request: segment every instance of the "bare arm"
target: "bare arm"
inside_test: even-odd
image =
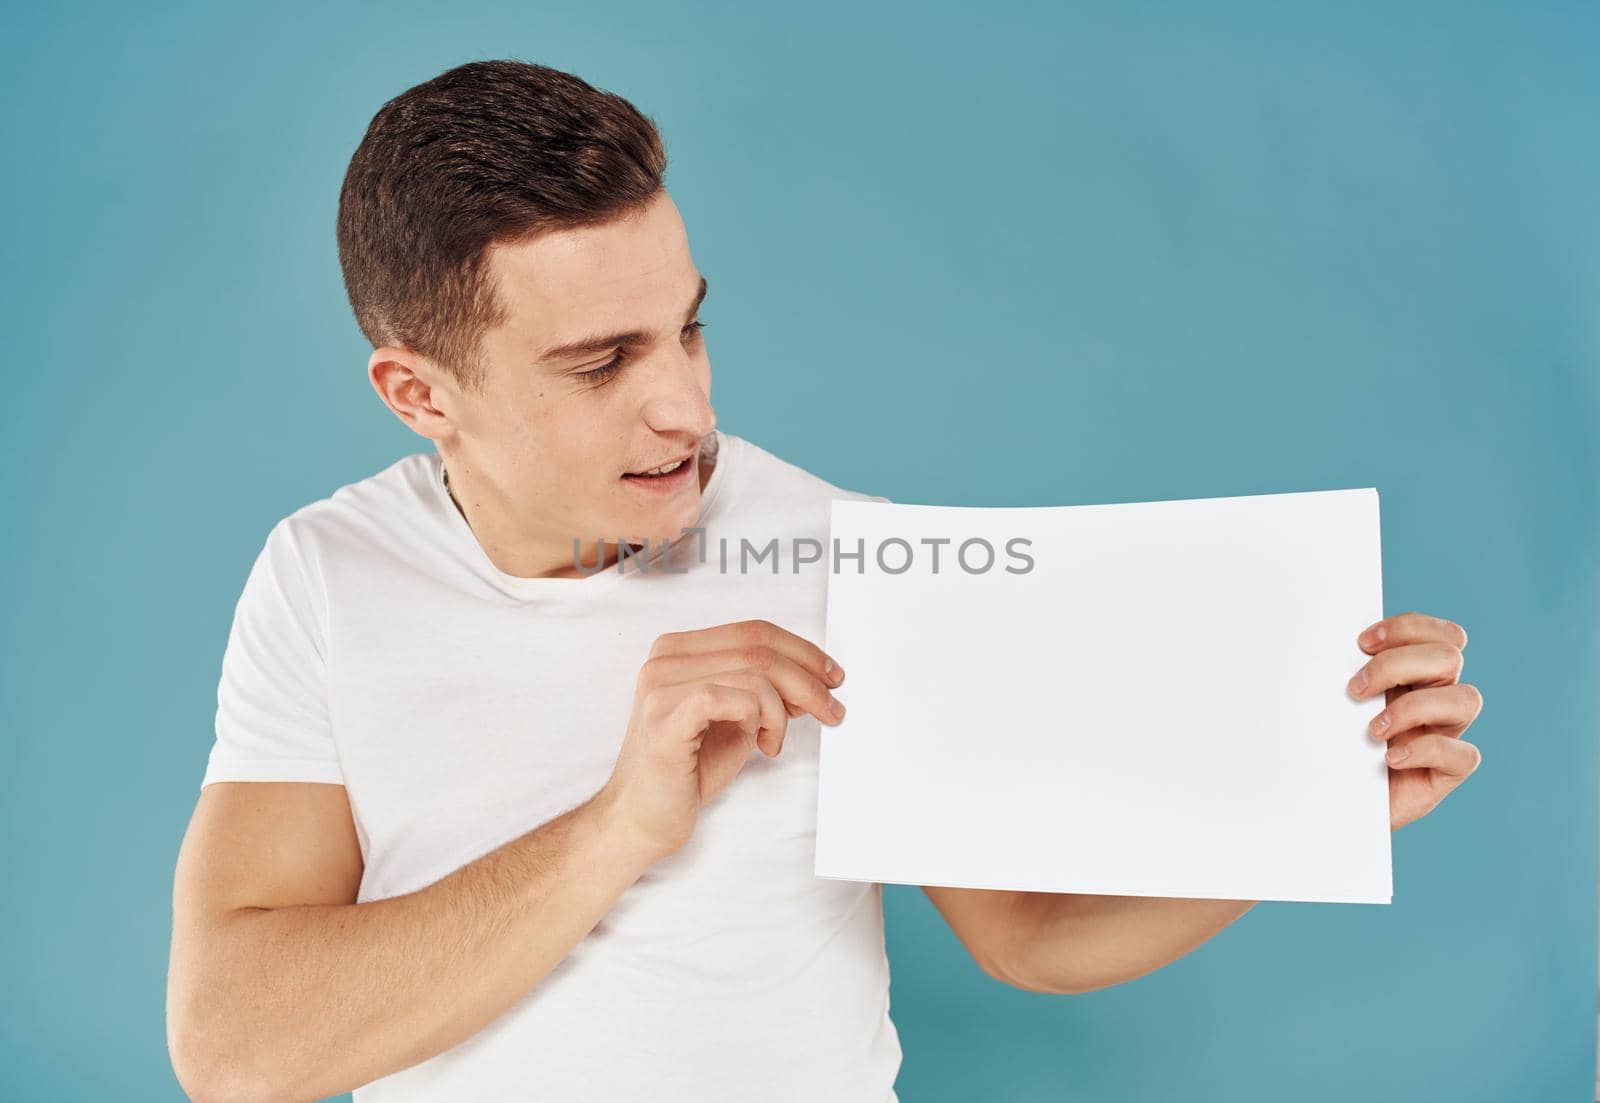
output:
[[[978,963],[992,976],[1022,990],[1055,993],[1083,993],[1138,978],[1188,953],[1248,911],[1255,902],[1246,901],[1006,891],[924,886],[925,892]]]
[[[809,712],[824,723],[839,723],[830,691],[845,675],[818,647],[770,622],[753,620],[660,636],[637,679],[634,708],[611,778],[593,798],[419,891],[357,904],[363,863],[344,786],[318,783],[221,782],[205,787],[181,849],[175,881],[173,942],[168,989],[168,1044],[182,1087],[200,1103],[313,1100],[347,1091],[436,1055],[468,1038],[510,1006],[566,956],[646,869],[688,842],[702,806],[733,781],[755,749],[772,758],[781,752],[789,719]]]
[[[380,901],[355,903],[362,867],[345,789],[335,784],[217,783],[204,788],[177,862],[168,1000],[169,1048],[184,1090],[196,1101],[313,1100],[344,1092],[433,1056],[469,1037],[506,1009],[564,958],[657,857],[620,829],[601,795],[491,852],[422,890]]]

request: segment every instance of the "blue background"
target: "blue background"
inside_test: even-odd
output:
[[[1466,676],[1487,698],[1473,733],[1485,763],[1434,815],[1396,834],[1393,906],[1263,904],[1188,957],[1125,986],[1073,998],[1020,993],[982,976],[915,888],[888,888],[893,1009],[907,1055],[898,1087],[904,1100],[1588,1100],[1595,1067],[1597,425],[1600,421],[1599,9],[1589,4],[1093,5],[754,10],[748,5],[385,3],[215,9],[209,5],[11,6],[0,48],[0,136],[6,152],[5,377],[3,600],[4,871],[0,1097],[178,1100],[163,1041],[171,872],[210,746],[219,662],[243,577],[273,521],[427,443],[383,410],[364,379],[366,348],[345,306],[333,239],[337,191],[347,160],[380,102],[460,61],[502,55],[553,64],[630,98],[662,125],[672,162],[667,178],[713,290],[706,305],[719,424],[840,485],[907,501],[977,505],[1067,504],[1373,486],[1383,495],[1385,610],[1424,609],[1468,627]]]

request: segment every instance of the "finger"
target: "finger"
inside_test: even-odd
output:
[[[705,680],[745,690],[756,695],[760,702],[760,718],[756,741],[757,747],[769,757],[775,757],[781,749],[786,733],[789,717],[780,693],[766,677],[759,672],[746,669],[730,669],[708,675]]]
[[[1446,685],[1456,682],[1462,669],[1463,655],[1455,646],[1437,642],[1404,645],[1379,652],[1354,674],[1348,684],[1349,693],[1358,699],[1370,697],[1394,687],[1405,685]]]
[[[1376,738],[1390,740],[1403,733],[1425,725],[1464,729],[1474,721],[1482,707],[1482,696],[1475,686],[1467,683],[1447,686],[1416,689],[1398,696],[1369,723],[1369,729]]]
[[[767,620],[756,619],[729,623],[701,629],[665,633],[657,638],[651,652],[653,657],[753,646],[766,646],[778,651],[812,672],[830,686],[838,686],[844,678],[844,670],[816,644]]]
[[[708,682],[698,682],[676,688],[675,697],[668,712],[668,729],[675,738],[688,742],[697,739],[710,722],[717,721],[733,722],[747,734],[754,744],[759,734],[762,714],[759,696],[747,689]]]
[[[778,650],[764,645],[748,645],[717,651],[691,652],[653,658],[647,661],[649,676],[657,684],[679,684],[707,678],[728,670],[751,669],[759,672],[772,682],[782,697],[784,710],[794,717],[809,712],[825,723],[839,723],[843,707],[830,692],[828,686],[812,671]],[[799,712],[789,709],[791,705],[798,706]]]
[[[1386,760],[1393,769],[1433,768],[1448,776],[1458,780],[1466,777],[1476,770],[1482,759],[1481,751],[1476,745],[1454,737],[1440,734],[1422,734],[1391,746],[1386,754]]]
[[[1358,637],[1358,644],[1364,652],[1373,653],[1392,647],[1416,643],[1433,642],[1446,643],[1462,651],[1467,644],[1467,634],[1461,626],[1451,621],[1417,612],[1406,612],[1379,620],[1361,632]]]

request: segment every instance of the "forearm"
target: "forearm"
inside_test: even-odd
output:
[[[597,797],[491,852],[424,889],[393,898],[357,904],[238,909],[212,922],[188,968],[189,982],[176,985],[191,1004],[179,1013],[194,1075],[215,1099],[312,1100],[335,1095],[422,1061],[470,1037],[524,994],[566,956],[654,860],[614,826],[607,806]]]
[[[1003,957],[1007,979],[1018,987],[1036,991],[1064,993],[1086,992],[1140,977],[1190,952],[1249,910],[1255,901],[1018,892],[1013,894]]]

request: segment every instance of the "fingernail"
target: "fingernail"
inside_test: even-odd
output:
[[[1371,724],[1371,729],[1374,735],[1381,737],[1390,725],[1390,715],[1386,709],[1375,717]]]
[[[1409,748],[1402,746],[1396,746],[1389,749],[1386,755],[1387,761],[1392,764],[1398,763],[1406,759],[1409,755]]]
[[[840,667],[829,658],[825,663],[825,673],[829,678],[831,684],[836,686],[841,683],[844,677],[844,673]]]
[[[836,718],[842,719],[845,713],[845,706],[836,698],[831,695],[829,697],[830,709]]]
[[[1358,695],[1365,690],[1368,683],[1367,669],[1363,668],[1356,673],[1351,679],[1349,685],[1351,692]]]
[[[1386,639],[1386,628],[1380,625],[1368,632],[1368,638],[1371,643],[1376,644],[1380,644]]]

